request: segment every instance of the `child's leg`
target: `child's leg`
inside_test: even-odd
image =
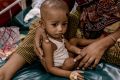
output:
[[[0,69],[0,80],[11,80],[11,79],[16,72],[18,70],[27,62],[25,60],[21,55],[14,53],[10,58]]]
[[[70,58],[67,58],[64,62],[63,67],[62,65],[62,69],[67,70],[72,70],[74,68],[75,62],[74,64],[74,60],[71,56]]]

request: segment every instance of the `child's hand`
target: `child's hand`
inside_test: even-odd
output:
[[[71,79],[69,80],[84,80],[84,78],[81,74],[80,76],[80,71],[72,71],[69,78]]]

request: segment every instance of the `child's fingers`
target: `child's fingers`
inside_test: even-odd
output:
[[[84,80],[84,77],[82,75],[78,75],[77,78],[77,80]]]
[[[81,71],[77,70],[72,72],[71,71],[70,78],[72,80],[84,80],[84,78],[81,74],[80,76]]]
[[[79,74],[84,73],[84,71],[76,70]]]
[[[77,74],[77,78],[81,78],[84,79],[84,77],[83,76],[79,74],[78,76]]]
[[[78,80],[83,80],[85,79],[78,76],[77,79]]]
[[[81,74],[80,76],[80,71],[77,71],[77,80],[84,80],[84,78]]]

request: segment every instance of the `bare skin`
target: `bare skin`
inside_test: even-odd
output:
[[[93,63],[92,67],[95,67],[99,62],[106,49],[107,49],[114,44],[115,44],[115,41],[109,37],[109,36],[113,36],[116,41],[118,41],[116,40],[120,38],[120,30],[119,30],[115,32],[114,33],[109,35],[106,37],[103,38],[87,46],[81,50],[81,54],[83,58],[79,65],[79,67],[82,67],[84,69],[91,65],[91,63]]]
[[[4,66],[0,69],[0,80],[10,80],[12,77],[16,72],[17,71],[26,63],[27,63],[24,59],[23,57],[18,54],[14,53],[10,58],[5,64],[6,65],[2,65]],[[12,65],[11,66],[11,64],[12,64]]]

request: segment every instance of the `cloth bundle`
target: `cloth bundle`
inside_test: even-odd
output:
[[[1,27],[0,30],[0,59],[6,59],[7,57],[8,56],[15,50],[18,45],[19,39],[20,41],[20,37],[19,28],[14,26],[10,26],[12,27]]]

